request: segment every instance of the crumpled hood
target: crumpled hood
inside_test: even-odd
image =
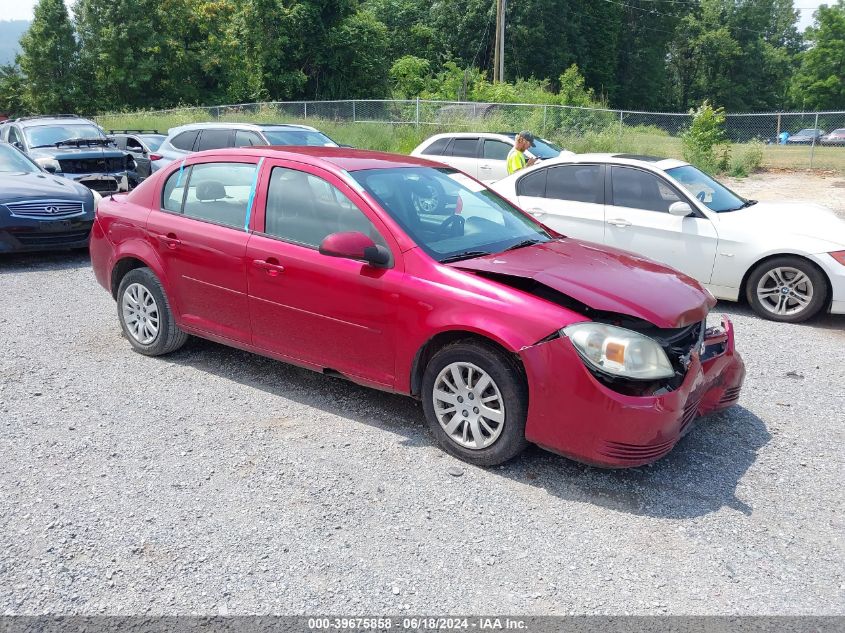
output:
[[[0,204],[28,199],[63,199],[86,200],[91,194],[88,188],[71,180],[43,173],[2,173],[0,177]]]
[[[528,247],[453,263],[449,265],[463,270],[532,279],[596,310],[619,313],[643,319],[661,328],[678,328],[703,320],[716,301],[697,281],[673,269],[630,253],[568,238],[564,238]]]
[[[829,243],[845,245],[845,220],[841,219],[831,210],[818,204],[807,202],[759,202],[749,207],[738,211],[719,213],[718,217],[720,226],[741,231],[750,231],[769,234],[798,235],[820,240]]]

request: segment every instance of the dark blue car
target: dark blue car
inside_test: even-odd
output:
[[[48,173],[20,151],[7,143],[0,142],[0,253],[27,251],[72,249],[86,247],[94,218],[95,208],[101,197],[96,192],[77,182]]]

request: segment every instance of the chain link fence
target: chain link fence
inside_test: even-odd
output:
[[[408,152],[430,134],[445,131],[464,131],[510,132],[527,129],[568,149],[578,152],[622,152],[682,158],[683,154],[681,136],[693,119],[688,113],[641,112],[553,105],[453,102],[414,100],[366,100],[266,102],[101,115],[95,118],[106,129],[157,129],[163,132],[173,126],[200,121],[219,121],[267,123],[289,122],[313,125],[342,143],[375,149]],[[735,156],[745,152],[761,154],[761,166],[770,169],[819,169],[845,172],[845,111],[830,112],[727,114],[725,130]]]

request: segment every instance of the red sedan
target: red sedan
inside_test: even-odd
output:
[[[128,340],[138,352],[153,356],[175,351],[191,334],[381,389],[420,398],[432,432],[446,451],[475,465],[497,465],[517,455],[530,442],[583,462],[608,467],[630,467],[652,462],[669,452],[698,416],[736,404],[745,373],[730,323],[706,330],[705,319],[716,300],[695,281],[676,271],[637,256],[557,235],[462,172],[418,158],[336,148],[264,148],[224,150],[194,154],[154,174],[133,192],[101,201],[89,245],[96,278],[117,300],[118,318]]]

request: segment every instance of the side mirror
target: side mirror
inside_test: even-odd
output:
[[[14,141],[12,144],[13,146],[22,151],[24,151],[24,149],[22,143],[19,141]]]
[[[371,238],[360,232],[339,232],[328,235],[321,243],[318,251],[325,256],[340,257],[365,261],[369,264],[375,266],[385,266],[390,263],[390,252],[387,248],[375,244]]]
[[[669,213],[674,216],[682,217],[686,217],[692,214],[693,210],[689,203],[680,201],[671,204],[669,208]]]
[[[54,175],[57,171],[57,167],[53,164],[47,164],[42,166],[44,170]]]

